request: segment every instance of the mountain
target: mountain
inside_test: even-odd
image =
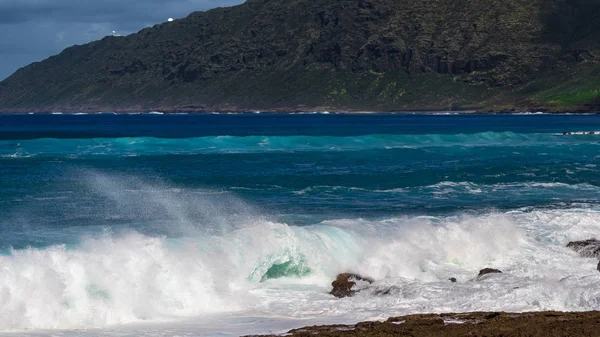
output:
[[[20,69],[0,84],[0,111],[163,110],[167,111],[260,110],[282,111],[323,109],[340,110],[379,110],[474,109],[483,110],[530,109],[600,111],[600,0],[249,0],[242,5],[192,13],[186,18],[156,25],[125,37],[109,37],[84,45],[69,47],[58,55]]]

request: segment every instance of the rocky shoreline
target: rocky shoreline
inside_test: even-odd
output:
[[[491,312],[480,312],[478,313],[457,313],[414,315],[395,317],[382,322],[363,322],[353,325],[335,325],[306,327],[289,331],[285,336],[301,337],[316,336],[345,337],[350,336],[379,336],[444,337],[473,336],[500,337],[567,337],[600,336],[600,312],[539,312],[517,313]]]
[[[461,313],[426,314],[410,315],[390,318],[385,321],[369,321],[351,325],[330,325],[306,327],[292,330],[283,335],[297,337],[320,336],[342,337],[349,336],[379,336],[443,337],[474,336],[499,337],[543,337],[552,336],[559,337],[600,336],[600,312],[558,312],[548,311],[543,312],[508,313],[504,312],[483,312]],[[361,291],[367,289],[376,281],[372,278],[353,273],[341,273],[332,283],[331,295],[339,298],[350,297]],[[569,242],[567,247],[579,254],[581,258],[600,258],[600,241],[596,239]],[[471,281],[479,281],[497,274],[502,274],[501,270],[490,268],[484,268]],[[387,296],[394,293],[393,288],[385,290],[379,290],[375,292],[375,296]],[[454,283],[458,281],[452,277],[447,280]],[[600,262],[596,268],[600,271]]]
[[[600,114],[600,108],[587,110],[564,110],[530,109],[488,110],[453,110],[433,109],[425,110],[421,109],[407,110],[365,110],[337,109],[324,107],[320,107],[302,110],[295,108],[268,109],[264,110],[258,109],[221,109],[217,108],[213,109],[181,109],[176,107],[160,108],[156,109],[148,108],[120,108],[108,107],[103,109],[98,107],[90,108],[56,108],[25,110],[5,108],[0,107],[0,114],[54,114],[58,113],[63,114],[100,114],[104,113],[119,114],[149,114],[154,113],[167,114],[256,114],[260,113],[273,114],[307,114],[316,113],[357,115],[364,114],[421,114],[425,115],[430,114],[494,114],[501,115],[524,114],[534,114],[538,113],[559,115],[564,114]]]

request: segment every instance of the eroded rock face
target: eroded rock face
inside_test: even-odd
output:
[[[124,37],[108,37],[85,45],[70,47],[58,55],[22,68],[0,84],[0,109],[10,112],[51,111],[129,111],[155,110],[188,111],[246,110],[260,108],[290,111],[322,106],[345,109],[411,110],[437,107],[454,109],[466,104],[474,106],[489,99],[489,90],[511,92],[499,105],[514,105],[514,88],[537,79],[540,74],[583,64],[600,63],[600,2],[593,0],[313,0],[250,0],[238,6],[193,13],[184,18],[154,26]],[[538,112],[544,104],[534,101],[529,103]],[[585,111],[594,109],[595,101],[589,101]],[[586,73],[577,72],[577,81],[583,81]],[[588,78],[596,79],[597,72],[592,71]]]
[[[333,290],[329,293],[336,297],[341,298],[353,296],[357,291],[352,289],[356,284],[356,282],[363,282],[374,283],[373,279],[361,276],[356,274],[350,273],[344,273],[338,275],[336,279],[332,283]]]
[[[480,271],[477,277],[477,280],[485,275],[498,273],[502,273],[503,272],[497,269],[489,268],[485,268],[481,270]]]
[[[590,240],[577,241],[573,241],[568,243],[567,247],[579,253],[581,257],[590,258],[600,258],[600,241],[596,239],[588,239]]]

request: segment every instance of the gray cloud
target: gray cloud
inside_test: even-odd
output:
[[[241,3],[245,0],[0,0],[0,81],[21,67],[33,62],[42,60],[72,45],[86,43],[110,34],[114,31],[126,35],[155,24],[166,21],[168,17],[181,18],[194,11],[234,5]]]

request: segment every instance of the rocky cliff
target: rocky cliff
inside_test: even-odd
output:
[[[0,111],[96,110],[299,110],[320,109],[355,110],[469,109],[543,108],[553,110],[595,110],[600,99],[600,0],[249,0],[244,5],[192,13],[187,18],[157,25],[125,37],[108,37],[85,45],[68,48],[60,54],[21,69],[0,84]]]

